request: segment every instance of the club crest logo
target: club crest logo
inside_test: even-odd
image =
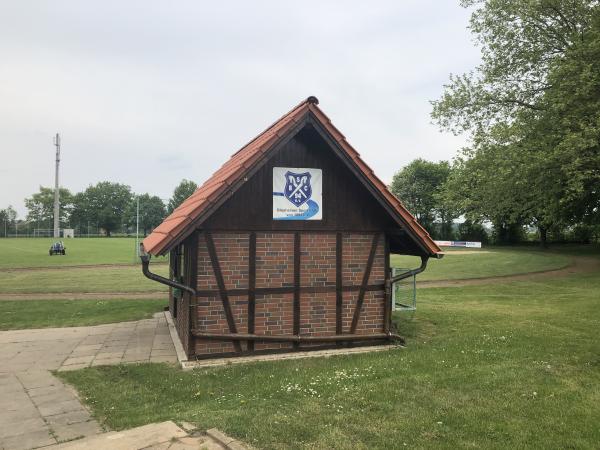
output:
[[[311,179],[311,175],[309,172],[301,173],[296,173],[288,171],[285,175],[286,182],[284,190],[284,195],[291,203],[297,207],[302,205],[309,200],[312,194]]]

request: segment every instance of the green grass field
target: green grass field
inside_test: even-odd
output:
[[[427,270],[418,276],[418,280],[447,280],[481,278],[493,276],[502,276],[543,271],[562,268],[569,265],[570,261],[569,255],[523,247],[502,248],[494,247],[480,249],[460,249],[444,248],[445,255],[442,260],[429,259]],[[391,261],[391,267],[412,268],[419,267],[421,262],[419,257],[393,255]]]
[[[387,352],[330,358],[258,363],[185,372],[171,366],[147,364],[130,366],[99,367],[59,374],[63,379],[74,385],[98,418],[116,430],[169,419],[194,422],[202,429],[216,427],[259,448],[356,448],[597,448],[600,441],[600,352],[597,335],[600,328],[600,272],[532,282],[498,282],[482,286],[419,289],[419,308],[414,316],[396,313],[400,333],[407,337],[407,348]],[[528,252],[520,252],[525,260]]]
[[[166,299],[110,299],[106,300],[32,300],[4,301],[0,302],[0,330],[22,329],[56,327],[83,326],[94,325],[150,318],[156,312],[162,311],[167,304]]]
[[[130,238],[104,238],[74,239],[66,241],[68,255],[51,257],[46,253],[51,239],[24,238],[20,239],[0,239],[0,293],[9,293],[112,292],[130,293],[135,292],[166,291],[164,286],[144,278],[138,265],[133,263],[135,240]],[[487,248],[482,250],[454,251],[450,248],[443,260],[430,260],[428,269],[417,278],[420,280],[436,280],[474,278],[549,270],[567,266],[570,260],[567,255],[521,248]],[[414,268],[420,265],[419,257],[392,256],[392,265],[396,267]],[[168,271],[165,258],[153,259],[152,271],[164,276]],[[97,264],[116,264],[124,267],[96,267],[92,268],[68,267]],[[10,271],[11,268],[39,268],[60,267],[60,269]]]
[[[0,240],[0,268],[47,267],[74,265],[119,264],[132,264],[140,262],[136,256],[135,238],[85,238],[63,239],[68,253],[64,256],[60,255],[49,256],[48,252],[50,245],[56,240],[52,238],[9,238]]]
[[[129,266],[104,268],[68,268],[60,269],[16,271],[0,271],[0,293],[54,293],[67,292],[78,293],[109,292],[113,293],[118,292],[124,293],[137,292],[167,292],[167,287],[144,277],[138,264]],[[150,265],[153,272],[163,276],[168,276],[168,266],[164,264]]]

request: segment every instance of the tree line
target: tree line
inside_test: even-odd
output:
[[[139,203],[139,232],[146,235],[197,189],[197,184],[184,178],[174,190],[172,197],[165,203],[160,197],[146,193],[136,195],[128,185],[106,181],[91,185],[83,191],[74,194],[65,188],[60,187],[60,228],[74,228],[76,235],[101,234],[108,236],[116,232],[127,234],[134,233],[137,225],[138,201]],[[4,225],[3,235],[27,234],[34,235],[36,230],[44,229],[48,230],[53,227],[54,188],[40,186],[39,191],[24,200],[28,215],[25,220],[17,220],[16,211],[11,206],[0,211],[0,226]]]
[[[463,0],[461,5],[473,9],[469,27],[482,52],[482,63],[471,72],[461,75],[452,75],[440,99],[432,102],[432,119],[444,130],[467,134],[469,145],[460,151],[452,163],[442,163],[437,170],[429,169],[426,177],[434,177],[443,172],[446,179],[429,194],[423,194],[413,202],[410,190],[401,182],[415,170],[422,170],[427,162],[417,161],[397,175],[391,188],[412,207],[423,224],[436,234],[438,226],[430,224],[447,222],[447,214],[463,216],[470,224],[492,223],[496,241],[504,243],[516,242],[523,239],[524,230],[534,227],[542,244],[550,240],[562,240],[567,234],[579,240],[598,240],[600,224],[600,7],[598,1],[574,0]],[[419,181],[411,189],[418,189]]]

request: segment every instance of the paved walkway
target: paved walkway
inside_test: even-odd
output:
[[[178,362],[164,314],[159,312],[154,318],[140,321],[84,327],[8,331],[0,332],[0,449],[4,450],[37,448],[80,437],[92,435],[102,430],[80,403],[75,392],[51,374],[50,370],[73,370],[90,366],[136,362]]]

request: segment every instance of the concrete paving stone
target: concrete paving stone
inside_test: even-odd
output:
[[[206,439],[200,439],[196,437],[184,437],[178,439],[174,442],[173,442],[169,448],[169,450],[190,450],[192,449],[197,450],[201,443],[207,442]]]
[[[81,440],[69,442],[58,446],[55,450],[80,450],[99,449],[122,450],[143,449],[165,443],[172,441],[170,440],[188,436],[185,432],[172,422],[162,422],[164,423],[151,424],[119,432],[113,432],[101,434]]]
[[[64,385],[62,384],[43,387],[28,389],[27,394],[33,399],[39,396],[46,396],[46,395],[61,391],[65,389]]]
[[[151,356],[166,356],[175,355],[175,351],[174,348],[172,349],[153,349],[151,353]]]
[[[56,370],[61,371],[72,371],[81,369],[89,367],[91,365],[88,363],[85,363],[81,364],[74,364],[65,366],[63,365]]]
[[[88,356],[82,356],[70,357],[64,361],[63,366],[65,366],[77,364],[87,364],[91,363],[94,358],[95,355],[90,355]]]
[[[52,437],[48,431],[43,430],[33,432],[5,438],[2,439],[2,444],[5,450],[25,450],[55,444],[57,441]]]
[[[17,381],[16,383],[6,384],[0,386],[0,397],[2,397],[12,392],[18,392],[22,390],[23,388],[21,384]]]
[[[43,370],[38,370],[40,371],[22,372],[16,374],[22,384],[26,389],[29,389],[41,387],[45,387],[55,385],[61,385],[62,383],[48,372],[49,371]]]
[[[171,356],[151,356],[149,361],[155,363],[174,363],[178,361],[176,354]]]
[[[209,437],[218,442],[224,445],[226,445],[234,441],[234,439],[215,428],[214,428],[207,430],[206,433]]]
[[[44,406],[50,404],[58,403],[70,400],[76,399],[73,393],[68,388],[64,388],[45,395],[31,397],[31,401],[38,407]]]
[[[136,356],[130,356],[126,358],[124,357],[121,361],[121,363],[136,363],[149,362],[150,358],[149,357],[145,358],[140,357]]]
[[[9,437],[22,434],[29,432],[46,430],[48,429],[47,425],[43,419],[39,416],[14,422],[4,422],[0,423],[0,438]]]
[[[124,351],[124,356],[133,355],[144,355],[149,356],[152,350],[151,347],[131,347]]]
[[[104,359],[111,359],[120,358],[124,355],[124,351],[109,351],[106,352],[104,351],[101,352],[97,353],[95,358],[94,361]]]
[[[158,444],[152,445],[145,447],[142,449],[140,450],[168,450],[172,444],[170,441],[169,442],[165,442]]]
[[[50,416],[44,418],[51,428],[52,427],[64,425],[69,425],[84,422],[90,421],[91,417],[88,411],[84,409],[73,411]]]
[[[91,367],[101,366],[110,365],[117,365],[122,363],[123,362],[121,358],[120,357],[118,358],[113,358],[97,359],[92,362]]]
[[[97,350],[101,348],[103,344],[101,343],[97,343],[99,344],[83,344],[76,347],[73,351],[74,352],[93,350]]]
[[[101,349],[98,353],[118,353],[116,352],[125,353],[123,352],[129,348],[125,345],[120,345],[116,346],[106,346]]]
[[[115,325],[107,325],[109,326],[105,326],[91,327],[90,328],[88,332],[88,336],[105,335],[109,334],[115,329]]]
[[[132,335],[132,333],[121,334],[121,333],[117,334],[113,333],[106,338],[104,342],[105,344],[111,342],[119,341],[128,342]]]
[[[103,431],[97,422],[92,420],[93,421],[88,421],[65,425],[63,424],[56,424],[51,427],[57,440],[60,442],[98,434]]]
[[[68,412],[79,411],[84,409],[80,402],[74,396],[71,399],[55,403],[42,405],[39,406],[38,409],[40,413],[43,417],[51,416]]]
[[[25,405],[17,410],[9,411],[11,410],[4,410],[0,411],[0,423],[9,424],[26,420],[38,418],[40,417],[38,410],[30,403],[27,405]]]
[[[82,342],[83,345],[90,345],[94,344],[103,343],[106,339],[108,336],[108,334],[100,334],[98,335],[91,335],[86,337]]]

